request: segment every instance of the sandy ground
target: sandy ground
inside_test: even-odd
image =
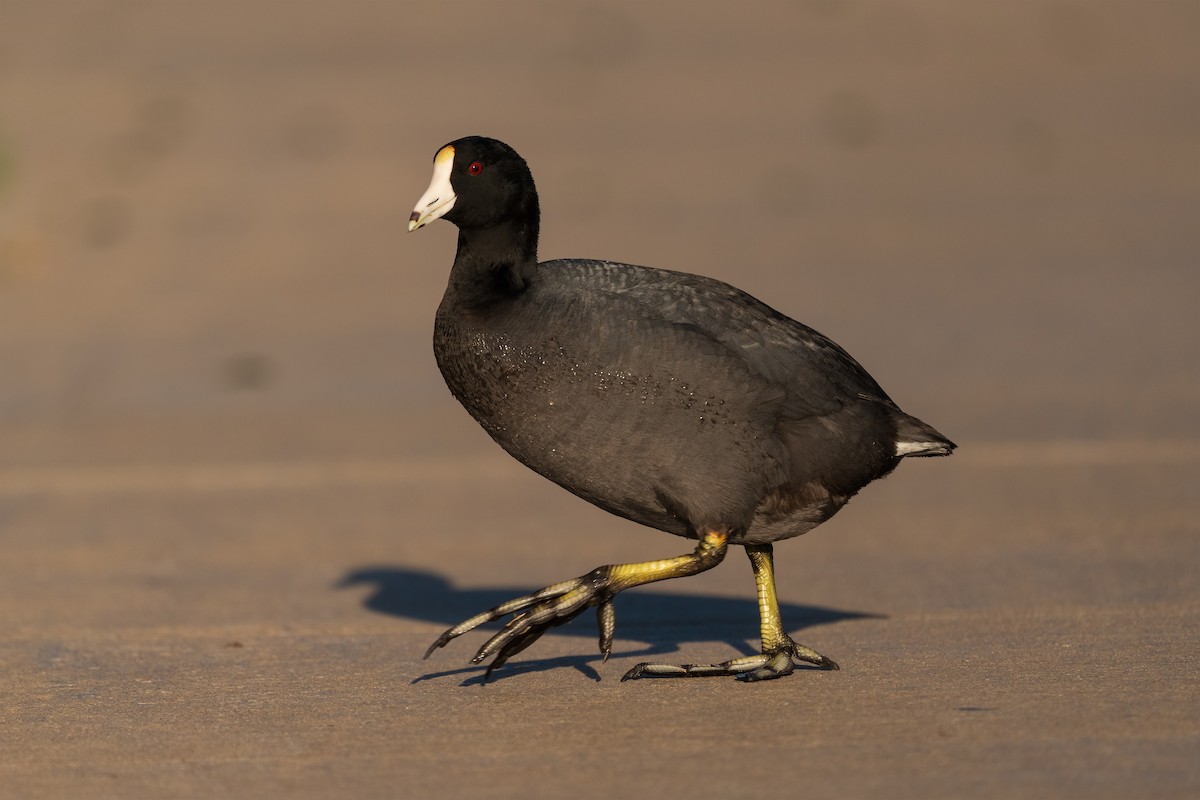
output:
[[[612,797],[1194,797],[1200,794],[1200,322],[1200,4],[1192,2],[836,2],[743,3],[57,2],[6,0],[0,16],[0,757],[0,797]],[[779,547],[780,593],[792,633],[844,667],[751,686],[725,680],[618,682],[639,660],[714,661],[751,651],[757,627],[750,570],[736,552],[716,571],[621,596],[613,659],[600,663],[590,618],[547,636],[484,685],[467,660],[484,637],[473,633],[423,662],[423,650],[443,628],[496,602],[606,563],[678,555],[683,542],[605,515],[509,461],[447,396],[428,348],[431,324],[455,244],[451,225],[403,232],[439,145],[470,132],[503,137],[530,159],[543,198],[542,256],[602,257],[700,272],[731,281],[839,340],[900,403],[962,445],[953,459],[907,463],[815,533]]]

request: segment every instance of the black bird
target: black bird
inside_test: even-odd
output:
[[[773,543],[805,533],[831,517],[866,484],[891,472],[904,456],[948,456],[956,445],[927,424],[902,412],[860,365],[833,341],[722,281],[684,273],[605,261],[566,259],[537,263],[540,205],[528,164],[510,147],[492,138],[468,137],[446,144],[435,153],[433,180],[410,217],[410,232],[442,217],[459,227],[457,252],[435,321],[434,352],[449,390],[496,442],[521,463],[580,497],[614,514],[698,542],[693,552],[672,559],[605,566],[492,608],[444,632],[425,655],[486,622],[511,614],[515,616],[473,656],[474,664],[492,658],[487,675],[552,628],[597,607],[601,653],[608,658],[614,629],[613,597],[629,587],[698,573],[720,564],[730,544],[745,547],[755,573],[761,618],[761,654],[708,665],[638,664],[623,677],[733,675],[748,682],[788,675],[799,661],[837,670],[836,662],[790,639],[780,618],[773,571]]]

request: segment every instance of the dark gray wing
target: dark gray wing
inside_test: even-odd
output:
[[[645,318],[658,320],[659,324],[673,326],[719,345],[724,358],[732,357],[783,393],[781,412],[788,418],[828,415],[854,399],[869,399],[895,406],[875,380],[841,347],[818,332],[782,314],[743,291],[714,279],[660,270],[638,270],[637,281],[618,291],[646,308]]]

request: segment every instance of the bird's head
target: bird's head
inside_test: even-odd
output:
[[[484,137],[472,136],[456,140],[440,148],[434,158],[434,173],[429,187],[418,201],[409,221],[409,232],[414,231],[439,218],[444,218],[463,230],[487,228],[519,218],[537,217],[538,212],[536,192],[531,174],[525,160],[504,142]]]

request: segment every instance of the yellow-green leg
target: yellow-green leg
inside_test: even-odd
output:
[[[621,590],[658,581],[695,574],[720,564],[727,550],[728,534],[712,531],[703,535],[692,553],[673,558],[646,562],[601,566],[580,577],[549,586],[535,593],[509,601],[469,619],[443,633],[427,650],[425,657],[455,638],[483,624],[509,614],[516,614],[503,629],[484,644],[472,659],[475,664],[494,656],[485,674],[485,678],[512,656],[530,645],[549,629],[569,621],[588,608],[597,607],[600,650],[606,660],[610,652],[615,622],[612,598]]]
[[[687,677],[734,676],[743,681],[755,681],[782,677],[792,673],[797,661],[811,663],[823,669],[839,670],[837,663],[807,647],[794,642],[784,630],[779,608],[775,585],[772,544],[745,545],[755,575],[759,609],[762,648],[760,654],[740,658],[717,664],[681,665],[643,663],[637,665],[623,677],[622,681],[644,677]]]
[[[796,660],[812,664],[822,669],[833,670],[840,669],[836,662],[791,639],[784,629],[778,603],[775,581],[772,544],[747,545],[746,550],[754,570],[760,614],[760,629],[763,655],[772,655],[761,669],[771,670],[779,654],[785,654]],[[755,675],[751,673],[741,676],[746,680],[754,680],[790,674],[793,664],[783,673]]]

